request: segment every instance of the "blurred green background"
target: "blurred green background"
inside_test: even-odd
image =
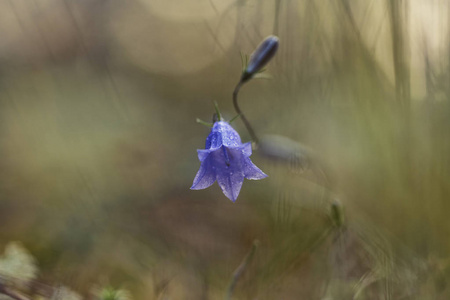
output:
[[[50,286],[65,285],[87,299],[96,299],[92,291],[105,286],[127,289],[135,299],[224,299],[233,273],[251,248],[254,240],[260,240],[253,257],[246,265],[233,291],[233,299],[449,299],[450,251],[450,66],[449,62],[450,2],[445,0],[321,1],[194,0],[184,1],[141,0],[133,1],[99,0],[8,0],[0,1],[0,249],[6,249],[9,242],[16,241],[35,258],[37,282]],[[267,67],[271,80],[251,80],[239,93],[241,107],[259,135],[276,134],[291,138],[310,150],[312,169],[300,169],[297,164],[272,161],[255,152],[251,158],[269,177],[261,181],[245,181],[236,204],[228,200],[216,185],[200,192],[189,189],[200,164],[195,149],[202,148],[209,129],[194,122],[196,118],[210,121],[216,100],[227,120],[235,115],[230,97],[242,71],[240,52],[248,54],[270,33],[280,37],[280,50]],[[250,139],[240,119],[232,123],[245,142]],[[39,290],[17,287],[32,299],[38,299]],[[328,182],[313,169],[320,164]]]

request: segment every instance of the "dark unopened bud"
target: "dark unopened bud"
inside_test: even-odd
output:
[[[272,59],[275,54],[277,50],[279,45],[279,41],[278,37],[274,36],[269,36],[260,44],[250,57],[249,63],[248,64],[242,75],[241,80],[242,83],[247,81],[253,77],[257,73]]]
[[[333,199],[331,205],[331,218],[335,226],[339,228],[344,224],[344,214],[342,205],[338,199]]]

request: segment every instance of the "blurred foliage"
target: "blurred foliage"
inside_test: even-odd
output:
[[[99,299],[104,300],[131,300],[131,297],[128,291],[124,290],[117,290],[113,288],[105,288],[100,291]]]
[[[448,212],[450,208],[450,68],[449,57],[450,3],[446,0],[417,1],[397,0],[371,1],[300,1],[214,0],[172,1],[56,0],[38,1],[0,1],[0,245],[5,250],[0,262],[0,292],[15,291],[32,299],[87,299],[131,297],[135,299],[224,299],[232,276],[256,238],[261,243],[235,284],[232,299],[449,299],[450,249]],[[202,147],[209,130],[196,123],[195,119],[211,120],[214,100],[218,102],[226,120],[234,117],[231,95],[241,75],[240,52],[249,55],[266,35],[274,34],[280,37],[280,50],[267,67],[271,80],[253,80],[244,86],[239,95],[241,107],[257,133],[268,143],[251,158],[270,177],[260,182],[246,181],[235,205],[225,198],[217,186],[201,191],[188,190],[199,165],[195,150]],[[245,143],[250,138],[239,118],[233,124]]]
[[[0,259],[0,274],[11,277],[16,278],[26,283],[27,282],[36,278],[38,270],[36,264],[34,257],[30,255],[26,249],[19,243],[11,242],[6,245],[5,250],[3,255]]]

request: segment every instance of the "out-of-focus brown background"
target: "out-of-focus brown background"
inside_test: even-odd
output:
[[[187,1],[140,0],[136,1],[94,0],[1,0],[0,5],[0,247],[17,240],[36,259],[37,281],[50,286],[63,284],[87,298],[95,287],[110,286],[126,289],[137,299],[224,299],[233,273],[257,239],[260,244],[233,291],[234,299],[449,299],[450,207],[450,71],[449,56],[450,3],[444,0],[322,1],[193,0]],[[217,185],[197,192],[189,189],[199,166],[195,149],[202,148],[209,130],[195,122],[196,117],[210,121],[216,100],[227,119],[234,117],[231,94],[242,70],[240,52],[248,54],[269,34],[280,36],[280,49],[268,67],[271,80],[252,80],[241,89],[239,103],[259,135],[280,134],[307,146],[330,178],[328,187],[315,172],[264,158],[255,151],[252,160],[270,176],[262,181],[245,181],[237,203],[229,202]],[[250,139],[240,119],[232,123],[245,142]],[[332,222],[336,204],[345,221],[338,226]]]

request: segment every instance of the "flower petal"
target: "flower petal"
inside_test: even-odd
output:
[[[251,142],[246,142],[248,143],[242,144],[242,153],[247,157],[251,156],[252,152],[252,146]]]
[[[244,179],[244,175],[242,171],[232,172],[226,172],[222,171],[217,176],[217,180],[219,185],[226,197],[228,197],[231,201],[235,202],[240,192]]]
[[[212,164],[215,168],[216,172],[216,178],[219,185],[223,192],[228,198],[234,202],[237,198],[241,189],[244,180],[243,163],[243,157],[241,149],[237,149],[229,148],[222,146],[222,149],[219,149],[211,154]],[[227,164],[224,152],[228,153],[228,158],[229,160]]]
[[[202,162],[207,158],[211,151],[206,149],[199,149],[197,150],[198,154],[198,158],[200,162]]]
[[[218,122],[218,124],[217,129],[220,133],[222,137],[222,144],[227,147],[231,147],[236,148],[234,147],[239,147],[242,145],[241,140],[239,135],[228,123],[224,122]]]
[[[210,186],[215,182],[216,178],[215,170],[212,167],[210,158],[206,158],[201,164],[200,168],[196,175],[194,179],[193,184],[191,187],[192,190],[196,190],[208,188]]]
[[[262,171],[247,157],[246,158],[245,156],[243,165],[244,164],[243,168],[244,174],[246,179],[255,180],[257,180],[265,178],[268,176]]]
[[[211,131],[206,140],[205,145],[205,149],[216,148],[220,147],[222,144],[222,136],[221,132],[217,131],[216,125],[215,124]],[[217,124],[218,122],[214,123]]]

